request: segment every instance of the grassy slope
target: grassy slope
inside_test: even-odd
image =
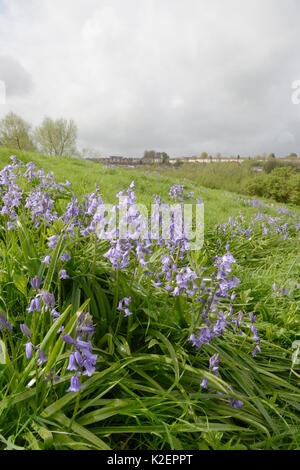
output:
[[[246,311],[255,311],[259,318],[259,330],[263,339],[275,343],[281,347],[290,348],[299,330],[299,305],[300,297],[296,285],[300,278],[299,245],[299,240],[295,239],[284,241],[274,238],[263,243],[233,243],[232,250],[238,262],[237,275],[241,279],[242,291],[239,296],[240,308]],[[42,155],[11,151],[0,148],[0,164],[1,168],[9,162],[9,157],[12,153],[25,162],[34,161],[38,166],[54,172],[58,181],[68,179],[73,185],[74,193],[81,195],[93,190],[95,182],[99,185],[105,201],[113,202],[115,194],[129,185],[133,179],[136,184],[136,191],[139,202],[147,202],[151,199],[153,194],[160,194],[164,199],[168,199],[168,192],[171,185],[178,181],[177,177],[161,176],[155,172],[151,174],[130,169],[104,169],[99,165],[81,160],[73,159],[46,157]],[[198,188],[205,204],[206,235],[205,246],[208,250],[215,242],[214,233],[214,227],[217,223],[227,221],[229,216],[236,216],[242,212],[247,218],[258,212],[258,208],[246,207],[236,196],[224,195],[224,191],[207,189],[203,192],[203,188]],[[278,445],[279,437],[271,447],[294,448],[298,446],[299,435],[293,431],[291,437],[282,436],[282,443]],[[274,299],[271,287],[275,281],[280,286],[285,285],[290,291],[290,295],[283,299]],[[270,371],[274,373],[277,369],[272,369],[272,358],[268,356],[266,345],[262,355],[257,360],[258,367],[269,362]],[[284,359],[281,366],[278,365],[278,373],[288,373],[290,366],[289,359]],[[218,447],[218,443],[213,444],[214,439],[222,439],[217,434],[206,438],[210,448]],[[273,395],[273,405],[277,414],[283,411],[276,407],[277,396]],[[155,436],[149,437],[149,447],[155,446]],[[191,182],[187,180],[183,183],[188,190],[192,189]],[[272,390],[272,381],[267,385]],[[145,440],[141,445],[145,446]]]
[[[170,186],[175,183],[183,184],[187,191],[194,190],[203,199],[205,206],[205,215],[206,235],[215,229],[216,224],[227,222],[229,217],[235,217],[241,214],[248,220],[259,211],[259,208],[245,206],[243,202],[246,196],[240,198],[235,194],[213,189],[196,186],[190,179],[179,179],[175,171],[167,172],[173,176],[165,176],[159,169],[153,169],[152,172],[138,169],[106,168],[92,162],[79,159],[69,158],[49,157],[39,154],[27,152],[21,152],[0,148],[0,168],[4,167],[10,161],[9,156],[14,154],[25,163],[32,161],[39,167],[54,172],[57,181],[70,180],[75,195],[80,197],[94,190],[95,184],[99,185],[104,201],[112,203],[116,202],[115,196],[119,191],[128,187],[134,179],[138,202],[146,204],[153,200],[153,195],[158,194],[165,200],[169,199],[168,195]],[[254,247],[249,251],[246,243],[244,252],[242,247],[238,247],[240,265],[242,269],[239,273],[246,290],[247,284],[257,294],[259,305],[265,301],[264,296],[269,287],[275,282],[279,285],[288,285],[300,280],[300,259],[299,242],[285,243],[276,240],[272,243],[262,245],[256,253]],[[296,206],[289,206],[289,209],[300,214],[300,209]],[[260,199],[261,201],[269,204],[273,201]],[[272,338],[270,326],[269,331],[269,339]],[[291,311],[296,310],[293,304]],[[272,215],[279,215],[274,212],[271,211]],[[272,297],[268,296],[269,301],[272,301]],[[210,237],[206,237],[208,244]],[[273,204],[278,207],[278,202]],[[287,317],[290,311],[286,311]],[[285,336],[283,330],[281,334]],[[263,296],[260,300],[259,296]]]
[[[148,203],[153,200],[153,194],[159,194],[164,200],[168,200],[169,187],[175,183],[183,184],[187,190],[195,190],[194,181],[187,178],[183,180],[179,178],[176,171],[162,171],[158,168],[151,171],[138,170],[127,168],[103,168],[102,165],[80,159],[61,157],[50,157],[34,153],[11,150],[0,147],[0,168],[8,164],[10,155],[15,155],[25,163],[32,161],[39,167],[54,172],[57,181],[63,181],[67,179],[71,182],[74,193],[79,197],[95,189],[95,184],[99,185],[105,202],[116,202],[115,196],[120,190],[126,188],[134,180],[139,203]],[[241,213],[241,204],[234,193],[228,193],[223,190],[206,188],[202,186],[195,186],[201,191],[199,194],[205,202],[205,214],[206,224],[210,226],[219,223],[225,223],[230,216],[234,217]],[[257,208],[243,208],[243,213],[250,216],[257,212]],[[270,200],[259,199],[269,204]],[[299,207],[294,209],[300,213]]]

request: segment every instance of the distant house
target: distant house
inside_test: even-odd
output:
[[[142,164],[141,158],[131,157],[115,156],[111,156],[109,157],[89,158],[87,159],[96,163],[101,163],[110,165],[123,166],[134,166],[134,167]]]
[[[237,163],[241,162],[241,160],[236,158],[217,158],[209,157],[211,158],[191,157],[183,157],[181,158],[171,158],[170,161],[171,164],[175,164],[178,160],[183,163],[198,163],[202,164],[217,163],[229,163],[229,162],[238,164]]]

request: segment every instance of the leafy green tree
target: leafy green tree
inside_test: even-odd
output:
[[[285,158],[290,159],[297,159],[298,157],[297,153],[294,153],[294,152],[290,154]]]
[[[264,164],[264,169],[266,173],[271,173],[276,167],[280,166],[280,163],[274,158],[270,157],[269,156],[267,160]]]
[[[14,149],[31,151],[35,150],[35,148],[32,137],[31,125],[13,112],[9,112],[0,122],[0,145]]]
[[[77,127],[73,120],[60,119],[54,120],[46,116],[41,126],[36,129],[35,134],[35,139],[41,151],[45,154],[59,156],[68,155],[72,156],[76,153]]]
[[[163,165],[164,164],[168,165],[170,161],[170,157],[169,156],[166,152],[162,152],[163,161]]]
[[[143,160],[147,160],[149,163],[149,161],[153,163],[154,163],[155,158],[156,156],[156,152],[153,150],[146,150],[144,151]]]
[[[153,161],[151,162],[154,163],[155,161],[155,159],[160,158],[163,165],[164,164],[169,164],[169,157],[167,153],[165,152],[157,152],[153,150],[146,150],[144,151],[143,160]]]
[[[174,162],[174,167],[176,168],[180,168],[178,167],[182,166],[183,163],[180,159],[176,159],[175,164]]]

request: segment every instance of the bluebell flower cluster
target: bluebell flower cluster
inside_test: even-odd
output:
[[[244,217],[241,215],[235,218],[230,217],[227,223],[218,225],[218,229],[221,234],[225,235],[227,239],[231,240],[236,239],[249,239],[253,236],[255,227],[259,230],[263,236],[272,235],[278,235],[284,240],[288,239],[289,232],[288,227],[288,223],[283,221],[280,217],[273,217],[269,215],[259,212],[254,215],[249,223],[246,222]]]
[[[38,233],[42,233],[46,241],[39,255],[45,271],[55,257],[59,240],[63,239],[62,249],[57,255],[59,260],[55,269],[56,279],[63,281],[72,276],[72,257],[76,257],[71,245],[84,243],[87,239],[93,241],[96,251],[101,244],[101,261],[115,271],[132,269],[133,264],[143,276],[150,276],[150,281],[155,288],[163,290],[165,294],[174,297],[183,296],[199,313],[194,329],[190,331],[189,342],[198,350],[228,332],[242,336],[245,328],[249,328],[255,341],[254,356],[260,351],[260,339],[255,325],[256,315],[250,315],[250,323],[246,321],[242,312],[235,312],[234,303],[239,280],[233,273],[235,260],[228,247],[215,258],[213,266],[197,268],[196,263],[189,263],[188,256],[187,232],[181,230],[175,206],[182,208],[185,198],[196,199],[197,205],[204,202],[191,190],[186,196],[183,184],[172,185],[169,193],[170,199],[176,203],[170,213],[170,206],[157,195],[150,219],[153,223],[151,234],[149,228],[149,219],[139,212],[136,200],[134,182],[125,190],[116,195],[118,202],[107,210],[97,185],[92,193],[85,196],[82,203],[71,194],[69,182],[57,183],[52,172],[46,174],[44,170],[38,170],[32,162],[25,165],[12,156],[12,163],[0,171],[0,212],[4,216],[9,230],[13,230],[19,217],[25,212]],[[83,312],[78,317],[76,334],[74,338],[64,332],[64,325],[59,330],[59,334],[69,348],[69,358],[67,370],[73,373],[68,392],[77,392],[84,388],[82,381],[83,376],[95,373],[97,357],[93,352],[92,341],[94,327],[91,315]],[[218,226],[220,235],[226,235],[227,239],[241,238],[250,239],[253,235],[255,227],[259,226],[263,235],[277,234],[283,238],[288,237],[288,225],[283,219],[258,212],[248,224],[242,216]],[[60,315],[55,296],[45,288],[42,280],[36,275],[30,282],[32,296],[27,311],[34,318],[47,315],[48,324],[57,321]],[[27,325],[23,322],[20,327],[26,339],[25,348],[26,357],[30,360],[34,351],[38,351],[37,366],[43,366],[47,361],[48,351],[41,350]],[[123,297],[118,304],[116,309],[127,317],[136,313],[131,297]],[[209,371],[216,376],[220,373],[220,356],[214,353],[209,362]],[[12,325],[0,311],[0,330],[12,331]],[[19,185],[20,177],[30,184],[30,192],[22,191]],[[168,233],[163,233],[162,220],[169,217]],[[249,199],[245,204],[264,208],[263,204]],[[45,380],[59,379],[51,369]],[[231,399],[232,406],[237,407],[243,406],[239,400]],[[275,208],[279,215],[289,215],[281,208]],[[201,386],[207,388],[208,382],[205,377]],[[58,206],[63,207],[62,212],[57,212]],[[287,295],[283,287],[280,294]],[[151,258],[158,253],[154,263]],[[60,288],[65,283],[59,281]]]
[[[62,338],[64,342],[72,347],[70,354],[68,367],[67,368],[68,371],[75,371],[75,374],[72,376],[70,388],[66,391],[71,392],[77,392],[85,386],[80,384],[80,377],[83,375],[91,376],[95,371],[95,367],[97,359],[97,355],[92,353],[92,348],[91,339],[94,333],[94,327],[91,315],[87,313],[81,312],[77,321],[76,337],[74,340],[69,334],[63,334]]]
[[[172,200],[177,201],[183,202],[184,200],[185,191],[183,185],[178,184],[174,184],[170,189],[169,194]]]
[[[4,330],[8,332],[12,331],[12,326],[10,322],[6,317],[4,313],[1,310],[0,312],[0,330]]]
[[[131,301],[131,297],[128,298],[126,297],[121,300],[120,300],[118,305],[117,310],[122,311],[124,312],[124,316],[127,317],[131,315],[132,315],[132,313],[129,309],[129,306]]]

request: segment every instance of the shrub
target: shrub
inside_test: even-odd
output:
[[[300,197],[300,177],[297,175],[295,170],[289,167],[283,167],[281,168],[275,168],[266,178],[266,182],[265,193],[266,197],[270,197],[274,199],[279,202],[285,202],[283,203],[291,202],[291,199],[297,199],[297,191]]]

